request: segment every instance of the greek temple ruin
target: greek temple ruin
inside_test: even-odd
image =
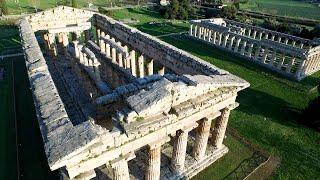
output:
[[[190,21],[190,27],[189,36],[198,40],[201,40],[211,45],[239,56],[251,62],[256,63],[292,79],[299,80],[320,70],[320,42],[315,40],[310,40],[262,28],[226,19],[218,18],[209,19],[195,20]]]
[[[19,20],[19,27],[28,75],[39,125],[41,132],[48,164],[51,170],[59,170],[62,179],[113,179],[117,180],[136,179],[156,180],[161,179],[189,179],[213,163],[228,152],[228,148],[223,144],[230,112],[239,105],[236,101],[237,93],[248,87],[249,83],[192,55],[138,30],[99,13],[67,7],[60,6],[55,8],[24,17]]]

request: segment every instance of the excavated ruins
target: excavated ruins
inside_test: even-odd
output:
[[[98,13],[62,6],[24,17],[19,22],[19,26],[30,84],[39,125],[44,143],[44,147],[50,169],[59,171],[62,179],[146,179],[150,180],[190,178],[217,160],[228,152],[228,148],[223,144],[230,111],[238,106],[236,99],[237,93],[249,86],[247,82],[196,57],[147,34]]]
[[[251,62],[256,63],[283,75],[296,80],[300,80],[320,70],[320,44],[319,40],[309,40],[278,32],[226,19],[218,18],[211,19],[193,20],[192,19],[190,27],[189,36],[198,40],[201,40],[211,45],[239,56]]]

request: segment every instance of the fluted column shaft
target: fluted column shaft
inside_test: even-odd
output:
[[[121,160],[113,164],[112,163],[113,173],[113,180],[129,180],[130,177],[129,174],[128,164],[126,160],[124,159],[122,160]]]
[[[145,76],[144,67],[144,55],[143,57],[142,55],[138,57],[138,65],[139,73],[139,77],[142,78]]]
[[[159,180],[160,178],[161,153],[161,144],[153,146],[148,146],[149,151],[148,158],[148,166],[146,172],[145,179],[148,180]]]
[[[174,144],[172,157],[171,166],[177,173],[181,173],[182,172],[184,168],[186,152],[188,136],[188,131],[184,131],[180,130],[176,132],[176,136],[174,140]]]
[[[136,69],[136,61],[135,52],[133,49],[131,52],[130,50],[130,54],[131,66],[131,74],[136,77],[137,76]]]
[[[153,75],[153,59],[152,59],[148,62],[147,67],[147,71],[148,75]]]
[[[204,157],[207,145],[210,132],[210,129],[212,120],[207,118],[204,118],[200,123],[198,127],[197,126],[197,131],[196,136],[195,143],[192,154],[193,156],[196,160],[200,160]]]
[[[212,135],[212,143],[215,147],[220,148],[222,145],[226,130],[230,113],[230,109],[228,108],[224,108],[221,112],[221,116],[219,116],[216,120],[214,129]]]

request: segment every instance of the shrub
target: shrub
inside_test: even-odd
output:
[[[0,4],[1,16],[2,14],[7,15],[8,13],[8,7],[6,3],[6,0],[0,0]]]
[[[238,9],[233,5],[229,6],[226,6],[222,8],[221,15],[223,17],[225,17],[229,19],[233,19],[235,18],[238,11]]]
[[[185,20],[194,15],[195,13],[195,11],[188,0],[172,0],[170,5],[169,5],[165,7],[160,7],[159,12],[164,18],[169,19],[181,19]]]

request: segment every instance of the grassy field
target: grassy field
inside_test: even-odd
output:
[[[261,12],[269,13],[279,15],[285,16],[289,16],[303,18],[315,19],[320,20],[320,8],[315,5],[303,1],[293,0],[249,0],[249,2],[244,4],[241,4],[240,7],[242,9]]]
[[[18,48],[22,47],[20,45],[20,39],[17,27],[9,25],[1,25],[1,20],[0,23],[0,55],[4,53],[11,53],[12,49]],[[14,53],[14,50],[13,51]]]
[[[230,120],[230,126],[236,129],[249,140],[266,150],[272,154],[278,156],[282,159],[282,163],[274,175],[274,179],[316,179],[320,177],[320,134],[303,126],[298,124],[297,121],[303,108],[307,106],[308,102],[316,96],[316,92],[314,88],[320,81],[320,72],[317,73],[305,79],[299,83],[284,79],[274,73],[221,51],[198,41],[192,40],[185,36],[177,35],[173,36],[160,37],[161,39],[169,43],[187,51],[213,64],[249,81],[252,86],[239,94],[238,101],[241,106],[232,112]],[[154,21],[159,16],[156,12],[154,16],[149,12],[142,18],[143,22]],[[142,10],[134,10],[138,13],[136,16],[131,9],[130,17],[140,19]],[[126,11],[122,10],[113,12],[115,18],[122,16]],[[212,177],[209,173],[199,177],[208,178]],[[154,28],[152,35],[157,35],[158,28]],[[206,171],[214,173],[211,167]]]
[[[7,71],[5,81],[0,82],[0,127],[0,147],[1,151],[0,156],[0,179],[17,179],[16,148],[14,117],[13,101],[16,104],[15,109],[17,122],[18,134],[19,154],[20,176],[23,179],[33,180],[34,179],[58,179],[56,172],[50,172],[43,149],[43,145],[37,120],[35,114],[32,97],[30,91],[23,56],[16,58],[5,59],[0,63],[0,67],[5,67]],[[15,102],[13,96],[14,92],[15,96]],[[14,76],[14,82],[13,79],[12,73]],[[15,91],[13,92],[13,86]],[[12,61],[13,63],[13,69],[12,66]]]

